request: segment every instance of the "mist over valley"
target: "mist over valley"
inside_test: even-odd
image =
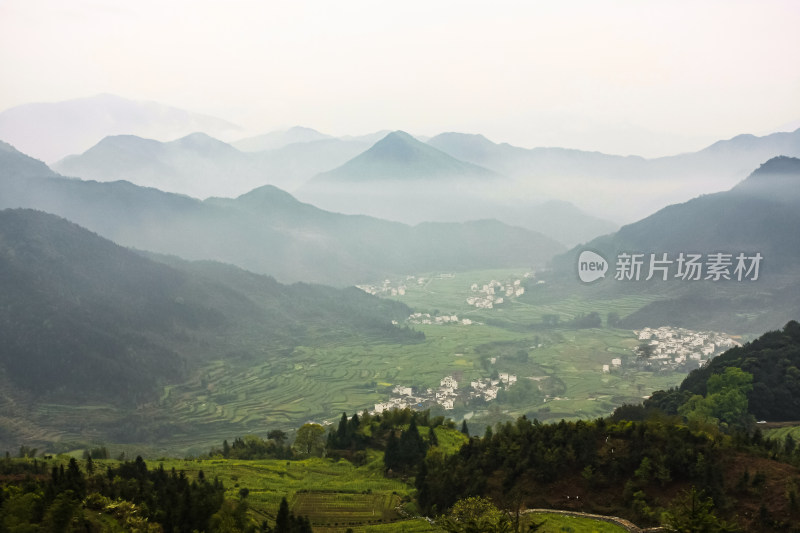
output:
[[[692,3],[559,3],[352,2],[71,2],[7,0],[0,5],[0,447],[0,532],[297,533],[498,533],[580,531],[796,531],[800,520],[800,101],[798,7],[789,0]]]

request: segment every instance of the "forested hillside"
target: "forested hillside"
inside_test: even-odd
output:
[[[707,384],[711,376],[723,374],[728,368],[737,368],[753,375],[752,390],[748,393],[749,411],[757,420],[777,421],[800,420],[800,323],[791,320],[782,330],[769,332],[757,339],[741,347],[734,348],[711,360],[709,364],[690,373],[681,385],[680,389],[694,394],[707,395]]]
[[[270,278],[218,263],[192,263],[172,258],[159,258],[165,263],[121,247],[57,216],[29,210],[0,210],[0,332],[2,380],[19,392],[41,400],[74,402],[103,401],[123,406],[150,401],[162,385],[186,379],[198,365],[212,357],[229,357],[232,362],[277,357],[301,343],[311,345],[349,338],[367,338],[395,342],[416,342],[420,335],[391,325],[411,312],[404,304],[374,298],[354,288],[344,290],[307,284],[283,285]]]

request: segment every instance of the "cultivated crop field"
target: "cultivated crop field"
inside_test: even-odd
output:
[[[788,435],[796,442],[800,442],[800,425],[796,423],[792,423],[792,425],[784,425],[781,427],[774,427],[774,425],[768,424],[773,427],[768,427],[764,432],[764,436],[769,439],[774,440],[782,444],[783,444]]]
[[[358,532],[405,531],[412,532],[437,531],[422,520],[411,520],[403,517],[395,510],[413,491],[413,487],[403,481],[384,477],[382,454],[371,449],[366,466],[357,467],[346,461],[334,461],[318,458],[312,458],[300,461],[266,460],[241,461],[220,459],[198,460],[163,459],[157,462],[150,462],[148,466],[154,468],[160,463],[168,470],[173,468],[184,471],[194,480],[202,469],[206,479],[220,478],[226,488],[226,498],[238,499],[242,490],[247,488],[247,498],[252,513],[259,520],[273,521],[282,497],[286,498],[293,513],[309,516],[315,531],[343,533],[349,526]]]
[[[296,347],[292,353],[269,353],[269,347],[256,347],[265,354],[262,362],[244,365],[227,358],[209,364],[194,381],[166,390],[159,403],[171,413],[176,428],[185,428],[185,434],[173,435],[176,448],[200,454],[224,439],[247,433],[264,434],[275,427],[289,432],[305,422],[334,423],[342,413],[360,412],[390,398],[395,385],[410,386],[420,390],[438,387],[441,379],[453,375],[466,392],[470,382],[504,372],[532,382],[504,401],[456,401],[454,410],[440,412],[456,419],[476,417],[474,431],[486,420],[512,419],[523,414],[545,420],[592,418],[608,414],[621,403],[638,402],[653,391],[679,384],[685,374],[640,372],[627,363],[634,359],[633,349],[639,342],[631,331],[606,327],[606,316],[613,312],[622,318],[655,298],[638,295],[599,300],[580,290],[562,297],[524,277],[525,271],[500,270],[426,275],[391,283],[406,285],[405,294],[392,296],[418,312],[453,315],[471,320],[472,324],[402,324],[425,334],[425,340],[415,344],[384,344],[371,339],[335,344]],[[492,309],[478,309],[466,303],[473,283],[480,286],[493,280],[510,283],[520,279],[529,290]],[[562,326],[572,319],[596,311],[603,319],[602,327],[578,330]],[[542,327],[544,317],[558,315],[561,327]],[[622,366],[606,374],[601,369],[615,358],[623,360]],[[520,350],[527,352],[527,358],[514,358]]]
[[[444,377],[453,376],[458,382],[460,395],[451,411],[433,405],[432,411],[458,420],[469,418],[472,433],[481,433],[485,424],[512,419],[524,414],[543,421],[604,416],[622,403],[636,403],[655,390],[678,385],[685,374],[673,372],[656,373],[639,371],[631,364],[638,341],[632,331],[607,327],[608,313],[624,317],[652,300],[655,296],[629,295],[606,297],[582,286],[565,294],[525,276],[525,270],[498,270],[461,273],[435,273],[389,281],[391,286],[405,285],[404,295],[388,296],[408,304],[414,312],[457,317],[473,323],[424,324],[418,320],[397,324],[425,334],[419,342],[388,343],[371,338],[352,338],[343,342],[317,338],[314,344],[287,349],[282,346],[241,346],[242,357],[225,353],[212,360],[187,382],[165,388],[159,397],[138,407],[134,416],[121,417],[116,409],[104,406],[90,407],[92,419],[107,427],[109,436],[85,444],[129,443],[127,450],[158,455],[205,453],[224,440],[247,434],[265,435],[269,430],[280,429],[290,434],[304,422],[336,423],[342,412],[353,414],[390,399],[394,386],[413,387],[418,391],[437,388]],[[78,433],[46,435],[53,440],[79,443],[93,438],[80,430],[88,410],[49,404],[24,417],[32,422],[31,436],[36,436],[36,420],[66,420]],[[494,280],[509,285],[518,280],[526,292],[490,309],[478,309],[466,301],[475,294],[473,284],[479,287]],[[467,397],[471,381],[495,377],[500,373],[514,374],[519,379],[504,398],[488,401]],[[599,328],[579,329],[568,327],[569,321],[595,311],[603,319]],[[623,364],[604,374],[602,369],[617,357]],[[558,316],[557,325],[543,324]]]
[[[145,461],[150,471],[161,465],[168,471],[173,469],[184,472],[189,480],[198,480],[201,470],[206,480],[218,479],[226,486],[226,499],[239,500],[245,488],[250,514],[259,522],[265,520],[273,524],[281,499],[285,497],[292,512],[309,518],[315,531],[325,533],[344,533],[349,529],[359,533],[389,533],[393,532],[422,533],[444,531],[422,518],[405,517],[397,509],[414,494],[413,479],[406,481],[383,477],[383,453],[369,449],[367,464],[357,467],[348,462],[317,458],[295,461],[275,460],[186,459],[164,458]],[[537,531],[552,532],[564,531],[616,533],[624,530],[615,525],[587,518],[572,517],[551,513],[532,513],[521,516],[522,528],[533,522],[545,524]],[[95,468],[115,467],[120,463],[115,460],[95,460]],[[68,455],[59,455],[56,459],[44,460],[51,465],[66,465]],[[86,462],[79,460],[81,469],[86,470]],[[436,432],[441,436],[452,432]],[[81,456],[78,449],[73,455]]]

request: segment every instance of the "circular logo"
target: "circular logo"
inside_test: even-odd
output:
[[[578,262],[578,274],[581,281],[585,283],[590,283],[604,277],[608,269],[608,263],[604,257],[592,251],[586,250],[579,255]]]

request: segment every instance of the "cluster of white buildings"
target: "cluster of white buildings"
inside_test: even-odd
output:
[[[381,285],[356,285],[356,287],[369,294],[377,296],[401,296],[405,295],[408,286],[404,283],[399,283],[393,284],[391,280],[385,279]]]
[[[698,367],[725,350],[742,345],[727,334],[715,332],[698,332],[686,329],[665,326],[657,328],[646,328],[634,332],[643,345],[649,346],[645,349],[650,353],[643,355],[641,345],[634,350],[637,356],[642,356],[640,362],[652,370],[657,369],[669,370],[684,367]],[[621,359],[612,359],[611,365],[603,365],[603,371],[608,372],[614,368],[621,366]]]
[[[422,408],[434,405],[440,406],[446,410],[452,410],[459,396],[457,380],[451,376],[447,376],[440,381],[440,386],[436,389],[428,389],[423,392],[414,393],[411,387],[396,385],[392,391],[393,397],[384,402],[374,404],[373,414],[378,414],[385,410],[411,408]],[[498,391],[502,388],[508,388],[517,382],[517,375],[505,373],[499,373],[497,380],[485,378],[470,382],[470,389],[467,394],[467,398],[482,398],[488,401],[496,399]]]
[[[420,286],[429,282],[432,278],[419,277],[412,275],[407,275],[403,281],[394,281],[386,279],[381,283],[372,285],[368,284],[356,285],[356,287],[371,295],[380,296],[404,296],[410,286],[416,285]],[[442,273],[435,276],[435,279],[448,279],[456,277],[454,273]]]
[[[441,325],[455,324],[468,325],[472,325],[473,321],[469,319],[459,319],[457,315],[439,315],[433,316],[428,313],[415,312],[405,321],[410,324]]]
[[[609,373],[613,367],[614,370],[615,369],[620,368],[622,364],[622,362],[621,358],[613,358],[610,365],[608,364],[603,365],[602,369],[603,373]]]
[[[476,283],[471,284],[471,292],[476,294],[467,298],[467,304],[475,307],[479,309],[491,309],[496,305],[503,304],[506,298],[510,299],[518,297],[525,293],[525,289],[521,285],[521,280],[517,279],[509,282],[502,283],[496,280],[492,280],[488,283],[480,286]]]
[[[504,373],[499,373],[498,379],[492,379],[486,378],[471,382],[470,386],[472,390],[468,393],[470,398],[482,398],[488,401],[496,399],[497,394],[501,387],[510,388],[517,380],[517,376],[512,374]]]
[[[416,408],[433,405],[439,405],[446,410],[450,410],[454,408],[454,403],[457,397],[458,382],[451,376],[441,379],[439,388],[435,389],[427,389],[423,392],[414,394],[412,388],[398,385],[393,388],[393,396],[388,401],[374,404],[374,409],[371,414],[379,414],[385,410],[398,409],[403,409],[407,407]]]

